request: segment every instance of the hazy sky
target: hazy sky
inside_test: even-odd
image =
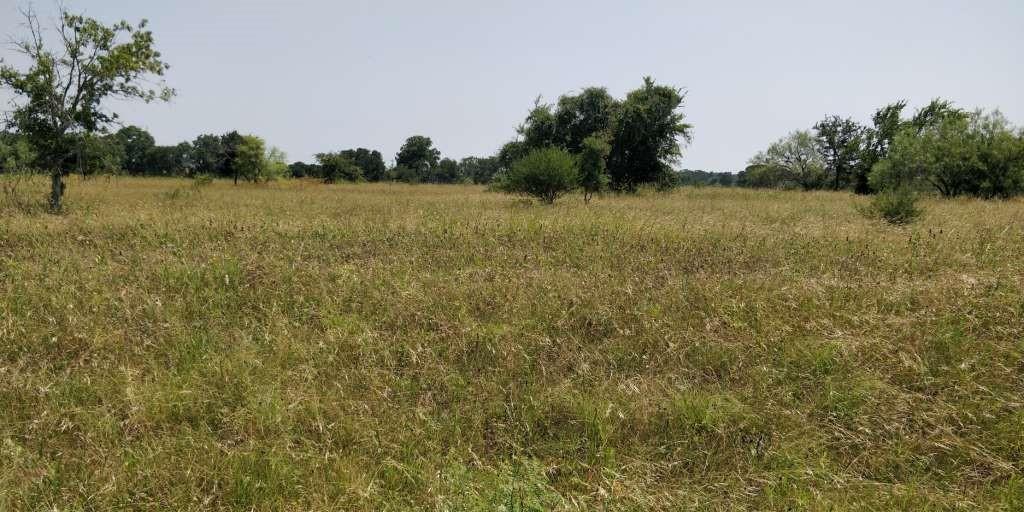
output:
[[[407,135],[429,135],[445,156],[489,155],[511,138],[538,94],[550,102],[561,94],[592,85],[606,86],[617,98],[639,85],[643,75],[688,90],[684,112],[696,130],[680,167],[739,171],[752,154],[792,129],[807,128],[827,114],[849,115],[865,122],[876,107],[903,97],[915,107],[938,95],[966,107],[1000,108],[1013,122],[1024,123],[1024,1],[680,1],[526,0],[502,2],[479,0],[403,1],[253,0],[65,0],[70,7],[105,21],[149,19],[159,48],[172,66],[166,80],[180,93],[172,103],[123,107],[125,121],[148,128],[162,145],[233,129],[256,134],[286,151],[292,160],[309,160],[313,153],[359,146],[380,149],[389,162]],[[19,34],[18,0],[0,0],[0,35]],[[54,3],[36,0],[36,9],[50,18]]]

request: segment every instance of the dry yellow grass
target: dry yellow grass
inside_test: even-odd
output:
[[[4,203],[0,212],[0,510],[503,510],[1021,510],[1024,498],[1024,202],[926,201],[927,214],[910,228],[896,228],[858,216],[848,194],[701,189],[600,199],[587,206],[576,196],[547,207],[465,186],[333,185],[298,182],[237,186],[221,181],[200,189],[183,180],[102,178],[70,183],[67,213],[57,217]],[[20,193],[43,197],[43,183],[32,183]]]

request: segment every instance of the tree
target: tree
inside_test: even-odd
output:
[[[301,162],[295,162],[289,165],[288,168],[289,175],[293,178],[318,177],[322,179],[322,170],[321,166],[314,164],[309,164],[299,161]]]
[[[517,128],[517,132],[522,138],[524,145],[532,150],[553,146],[560,146],[555,116],[551,105],[542,103],[541,98],[537,97],[532,108],[523,124]]]
[[[461,173],[461,169],[457,161],[449,158],[443,158],[436,166],[432,168],[430,172],[423,181],[430,183],[434,183],[449,184],[462,182],[464,178]]]
[[[265,178],[266,172],[266,161],[265,144],[262,138],[252,135],[242,135],[240,143],[236,148],[233,166],[238,177],[242,177],[251,182],[255,182]]]
[[[440,157],[440,151],[433,147],[433,141],[428,137],[416,135],[407,139],[396,155],[396,167],[404,170],[398,177],[399,181],[417,182],[425,180],[432,168],[438,165]]]
[[[493,177],[498,173],[500,166],[500,162],[497,156],[483,158],[475,157],[468,157],[464,158],[459,162],[460,172],[462,176],[476,184],[485,184],[490,183]]]
[[[863,130],[863,142],[857,165],[854,170],[853,186],[856,193],[861,194],[867,194],[873,192],[868,176],[875,164],[887,157],[889,147],[904,125],[901,116],[907,103],[904,99],[877,110],[872,117],[872,127]]]
[[[225,166],[225,158],[226,160],[225,147],[221,136],[209,134],[198,135],[192,143],[192,159],[194,166],[195,172],[199,174],[218,174]]]
[[[223,148],[223,157],[219,174],[222,176],[232,176],[235,185],[237,185],[241,170],[237,164],[239,149],[243,142],[243,137],[238,131],[232,131],[221,136],[221,144]]]
[[[565,95],[560,97],[554,115],[555,132],[558,144],[574,154],[579,154],[585,151],[584,142],[587,138],[597,135],[606,137],[610,134],[612,126],[619,104],[603,87],[590,87],[585,89],[577,95]]]
[[[691,140],[692,126],[683,122],[684,116],[679,110],[684,100],[683,92],[678,88],[656,85],[651,77],[646,77],[642,87],[629,93],[619,109],[612,128],[611,149],[608,160],[608,165],[612,189],[632,191],[640,184],[657,182],[665,175],[672,172],[670,164],[681,157],[680,138],[687,142]]]
[[[929,102],[929,104],[919,109],[909,121],[908,124],[919,134],[930,127],[934,127],[949,119],[953,119],[966,120],[971,114],[961,109],[954,107],[951,101],[935,98]]]
[[[840,190],[850,185],[852,172],[856,167],[861,148],[862,127],[851,119],[833,115],[822,120],[814,126],[819,147],[825,162],[826,170],[833,190]]]
[[[789,169],[778,164],[768,163],[756,163],[762,161],[756,156],[750,161],[753,162],[737,175],[737,185],[741,187],[754,188],[778,188],[785,189],[795,187],[796,183],[792,179]]]
[[[104,109],[104,101],[111,98],[149,102],[156,100],[169,100],[175,92],[160,82],[153,86],[150,78],[161,78],[168,67],[154,47],[154,40],[145,20],[134,26],[124,21],[107,26],[89,17],[72,14],[62,7],[56,29],[60,48],[55,51],[47,47],[45,35],[37,16],[32,10],[23,11],[29,36],[14,43],[14,49],[29,61],[28,69],[20,70],[8,64],[0,64],[0,86],[11,90],[17,99],[10,117],[11,124],[26,137],[37,153],[37,164],[51,175],[50,207],[54,212],[61,209],[65,185],[63,178],[68,172],[65,163],[75,150],[74,134],[102,132],[117,119],[117,114]]]
[[[269,181],[278,179],[286,175],[289,171],[286,153],[280,149],[272,146],[267,152],[265,156],[265,161],[263,179]]]
[[[524,194],[535,197],[548,204],[552,204],[557,198],[571,191],[578,185],[579,177],[574,157],[565,150],[558,148],[545,148],[532,151],[525,157],[513,165],[497,188],[506,192]]]
[[[579,161],[579,184],[583,192],[585,203],[589,203],[591,197],[607,188],[609,181],[606,166],[606,161],[611,149],[607,142],[597,136],[590,136],[583,140]]]
[[[136,126],[128,126],[122,128],[116,132],[115,136],[122,148],[123,154],[122,168],[130,174],[141,174],[154,171],[146,169],[147,155],[156,145],[153,137],[148,131]]]
[[[146,153],[143,164],[146,170],[146,174],[164,176],[191,175],[194,169],[192,146],[186,141],[174,146],[155,146]]]
[[[351,159],[341,152],[334,152],[330,153],[320,153],[314,156],[322,168],[322,178],[325,183],[333,183],[340,180],[349,181],[362,181],[364,178],[361,170]]]
[[[919,125],[911,123],[898,134],[889,150],[887,158],[876,164],[869,178],[873,187],[879,190],[892,190],[904,187],[930,187],[945,197],[969,195],[987,198],[1005,198],[1024,193],[1024,134],[1014,129],[999,112],[985,114],[979,111],[972,114],[942,116],[934,123],[919,129]]]
[[[380,152],[375,150],[371,150],[364,148],[359,148],[352,150],[348,150],[342,151],[342,154],[347,157],[357,166],[361,169],[363,178],[369,181],[380,181],[386,178],[387,168]]]
[[[762,165],[773,171],[765,173],[765,169],[761,169],[764,179],[770,176],[781,181],[770,186],[774,188],[790,188],[790,183],[805,190],[813,190],[821,187],[825,178],[824,161],[818,150],[817,142],[812,134],[808,131],[795,131],[771,144],[767,150],[756,155],[749,161],[753,165]]]

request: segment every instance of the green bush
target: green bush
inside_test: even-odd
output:
[[[911,223],[924,212],[917,204],[918,198],[916,193],[908,187],[901,187],[895,189],[885,190],[876,195],[868,206],[861,211],[868,217],[882,220],[895,225],[903,225]]]
[[[579,183],[577,164],[574,157],[564,150],[556,148],[543,148],[531,152],[525,157],[513,164],[496,188],[501,191],[532,196],[550,205],[559,197],[575,189]]]

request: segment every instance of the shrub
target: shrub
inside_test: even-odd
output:
[[[543,148],[531,152],[514,164],[496,188],[505,192],[530,195],[546,203],[551,204],[559,197],[578,187],[579,175],[574,157],[564,150],[556,148]]]
[[[194,177],[193,185],[196,187],[204,187],[212,184],[213,180],[213,176],[209,174],[199,174]]]
[[[871,218],[881,219],[891,224],[902,225],[911,223],[924,212],[917,205],[918,198],[915,192],[907,187],[886,190],[876,195],[868,206],[861,212]]]

